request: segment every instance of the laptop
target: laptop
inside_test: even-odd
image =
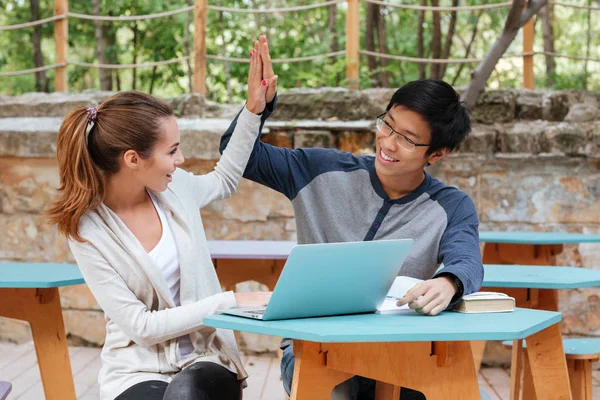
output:
[[[296,245],[291,251],[268,304],[266,307],[222,309],[221,313],[268,321],[275,320],[374,312],[380,307],[400,270],[405,259],[412,245],[412,239],[370,241]]]

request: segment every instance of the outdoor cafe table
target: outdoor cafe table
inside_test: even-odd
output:
[[[558,311],[558,290],[571,289],[579,289],[600,286],[600,270],[574,267],[521,265],[494,265],[484,264],[484,270],[483,291],[501,291],[514,297],[518,307],[538,309],[545,309],[551,311]]]
[[[377,400],[398,399],[400,386],[408,387],[422,392],[428,400],[455,399],[478,399],[480,394],[469,341],[476,340],[526,340],[530,357],[533,383],[540,400],[571,399],[566,361],[558,324],[561,319],[561,313],[527,309],[516,309],[513,313],[471,314],[445,312],[433,318],[414,313],[395,315],[366,314],[273,321],[268,322],[226,315],[217,315],[205,318],[203,322],[206,326],[292,338],[296,357],[291,400],[329,400],[333,387],[354,375],[358,375],[377,380]]]
[[[480,241],[485,243],[483,254],[483,264],[490,264],[546,265],[547,266],[556,265],[556,256],[563,252],[563,244],[596,243],[600,244],[600,234],[586,234],[543,232],[514,232],[504,231],[502,232],[480,232]],[[502,285],[502,291],[514,297],[518,306],[554,311],[558,311],[558,289],[564,288],[552,286],[534,288],[525,286],[510,286]],[[543,274],[558,274],[556,270],[545,269]],[[573,269],[557,278],[568,279],[567,275],[577,270]],[[486,290],[495,290],[494,286],[490,288],[488,284]],[[583,274],[582,270],[578,270],[577,274]],[[550,276],[543,279],[552,279]],[[507,290],[503,288],[512,288]]]
[[[556,256],[562,253],[564,244],[596,243],[600,244],[600,234],[587,234],[552,232],[531,232],[509,231],[503,231],[499,232],[479,232],[480,242],[485,243],[483,254],[483,264],[508,264],[531,265],[556,265]]]
[[[228,290],[234,289],[236,283],[253,280],[263,283],[272,291],[291,250],[296,243],[292,241],[233,241],[209,241],[209,247],[221,283]],[[600,234],[587,234],[544,232],[529,232],[503,231],[501,232],[480,232],[480,241],[485,244],[483,254],[483,264],[556,265],[556,256],[562,252],[564,244],[591,243],[600,243]],[[552,288],[541,288],[537,292],[538,297],[534,300],[536,308],[558,311],[558,298],[556,290]],[[509,290],[509,294],[516,296],[518,305],[530,307],[522,298],[531,302],[527,288]]]
[[[44,263],[0,263],[0,316],[27,321],[30,325],[46,400],[72,400],[76,398],[70,362],[58,288],[63,286],[83,284],[84,280],[77,265]]]
[[[526,266],[551,266],[557,264],[556,258],[563,250],[564,244],[596,243],[600,244],[600,234],[586,234],[551,232],[527,232],[504,231],[500,232],[480,232],[480,241],[484,243],[483,258],[483,264],[516,264],[520,266],[512,269],[486,269],[484,280],[485,291],[501,291],[515,298],[517,306],[529,308],[553,311],[559,311],[559,302],[558,289],[572,289],[599,286],[598,279],[599,271],[572,267],[561,268],[553,267],[542,268],[535,270]],[[484,343],[473,343],[476,366],[481,359],[484,349]],[[513,364],[521,358],[521,351],[520,346],[513,346]],[[500,272],[494,276],[502,275],[502,279],[495,279],[487,274]],[[524,392],[529,384],[525,379]],[[525,368],[526,378],[529,371]]]
[[[227,290],[234,290],[237,283],[253,280],[265,284],[269,289],[273,290],[289,254],[297,242],[291,241],[252,241],[240,240],[236,241],[222,240],[209,240],[208,245],[220,283]]]
[[[549,309],[553,311],[558,310],[558,290],[586,288],[600,286],[600,270],[573,267],[547,266],[501,265],[484,265],[484,273],[483,290],[490,291],[502,291],[516,298],[517,306],[535,309]],[[537,397],[532,387],[531,374],[527,359],[523,355],[521,343],[514,343],[512,351],[511,380],[511,391],[515,392],[514,396],[518,398],[522,365],[525,374],[523,382],[523,399],[531,399]],[[476,369],[479,367],[485,347],[485,341],[473,342],[472,346]],[[538,395],[537,398],[544,399]],[[540,298],[543,302],[540,305]]]

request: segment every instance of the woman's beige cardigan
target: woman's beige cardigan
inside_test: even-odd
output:
[[[103,204],[96,209],[88,211],[79,221],[79,233],[87,242],[69,241],[70,248],[89,287],[106,315],[106,340],[101,354],[102,364],[99,376],[100,396],[101,400],[112,400],[128,388],[140,382],[150,380],[170,381],[174,375],[186,366],[199,361],[212,361],[234,372],[241,381],[247,377],[238,353],[232,331],[203,327],[203,318],[214,314],[218,310],[237,306],[233,292],[222,292],[211,260],[199,209],[212,201],[230,197],[235,191],[245,168],[259,130],[261,118],[244,108],[239,117],[232,139],[214,170],[206,175],[196,175],[180,170],[176,171],[167,190],[156,195],[166,214],[177,244],[181,271],[180,296],[181,306],[176,307],[160,271],[143,247],[116,214]],[[195,351],[182,359],[176,338],[189,333]]]

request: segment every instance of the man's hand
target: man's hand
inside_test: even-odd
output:
[[[277,77],[274,73],[266,37],[265,35],[261,35],[259,39],[259,49],[262,62],[262,67],[263,69],[262,74],[263,78],[268,82],[268,86],[266,94],[266,102],[268,103],[272,102],[277,92]]]
[[[268,82],[263,77],[263,65],[259,50],[259,41],[255,41],[253,50],[250,55],[250,64],[248,80],[248,97],[246,107],[249,111],[255,114],[261,114],[265,108],[266,104],[265,96],[267,92],[268,86],[267,88]]]
[[[397,302],[398,307],[407,304],[412,309],[423,314],[433,316],[438,314],[447,308],[457,291],[457,288],[451,278],[444,276],[418,283],[409,290],[402,299]]]

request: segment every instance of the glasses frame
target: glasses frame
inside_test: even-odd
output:
[[[381,125],[377,124],[376,127],[379,132],[387,136],[391,136],[393,132],[397,135],[402,136],[410,145],[415,146],[411,149],[408,149],[403,146],[399,139],[396,135],[396,143],[401,147],[407,151],[412,152],[414,151],[416,147],[428,147],[432,144],[420,144],[415,142],[411,139],[405,135],[395,130],[384,118],[387,113],[388,112],[384,112],[376,117],[377,123],[385,124],[391,131],[390,134],[387,135],[379,129]]]

